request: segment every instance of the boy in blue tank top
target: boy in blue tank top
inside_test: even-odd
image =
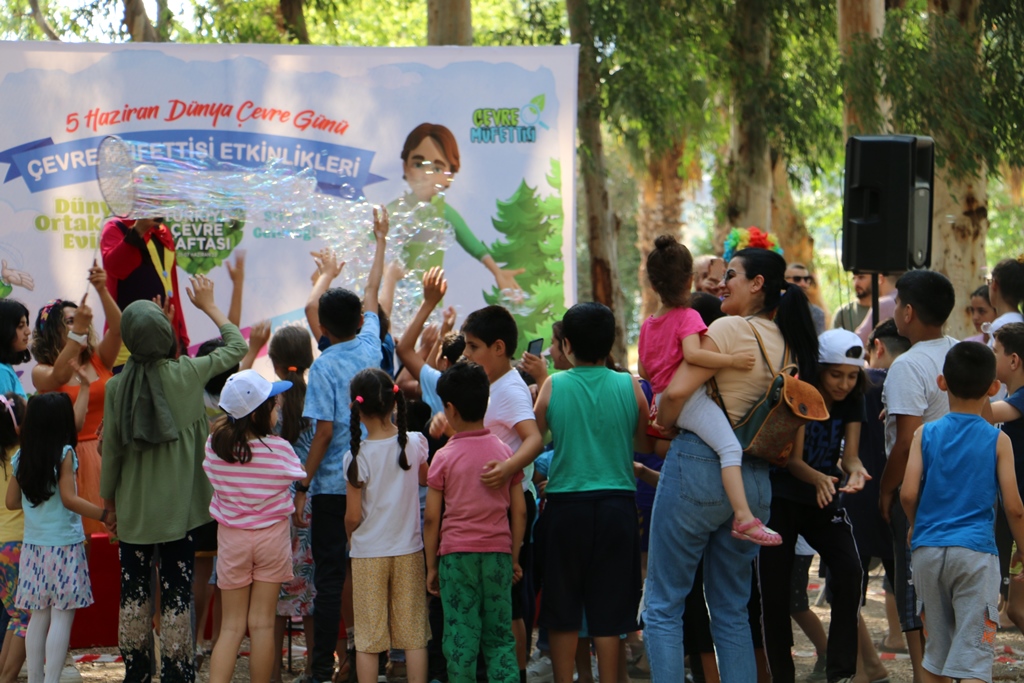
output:
[[[1001,387],[996,378],[996,359],[989,347],[976,342],[961,342],[948,351],[937,385],[949,395],[950,413],[938,420],[924,425],[915,432],[899,498],[909,521],[915,588],[922,607],[920,616],[927,630],[922,678],[927,683],[952,679],[992,682],[993,650],[998,623],[1000,575],[994,534],[995,502],[1001,494],[1008,523],[1019,548],[1024,548],[1024,506],[1017,488],[1012,446],[1008,436],[986,422],[981,413]]]

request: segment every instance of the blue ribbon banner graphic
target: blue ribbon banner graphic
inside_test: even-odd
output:
[[[368,150],[299,138],[232,131],[192,130],[131,132],[120,137],[132,147],[134,157],[141,161],[154,157],[191,160],[203,159],[246,168],[258,168],[274,161],[298,169],[309,168],[314,169],[320,191],[348,198],[361,198],[365,186],[385,179],[369,172],[375,153]],[[22,177],[31,193],[35,193],[60,187],[96,180],[97,147],[105,135],[55,144],[48,138],[24,144],[0,152],[0,163],[11,164],[3,183]]]

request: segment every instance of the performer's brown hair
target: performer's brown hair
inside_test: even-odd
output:
[[[404,163],[408,163],[408,158],[412,151],[428,137],[432,138],[439,146],[448,160],[450,173],[458,173],[460,166],[460,159],[457,141],[451,131],[446,127],[440,124],[422,123],[412,130],[408,135],[402,150],[401,157]]]

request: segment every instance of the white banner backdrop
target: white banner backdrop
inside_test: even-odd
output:
[[[397,212],[426,198],[449,232],[442,260],[451,286],[444,304],[456,306],[460,317],[488,303],[509,303],[488,266],[513,274],[517,290],[510,305],[520,325],[520,340],[550,337],[550,325],[575,299],[575,139],[578,48],[574,47],[487,48],[354,48],[242,45],[118,45],[0,41],[0,296],[21,300],[34,316],[49,298],[81,299],[107,210],[96,181],[96,147],[106,135],[118,135],[137,153],[198,158],[259,170],[269,163],[314,171],[319,192],[390,207]],[[324,239],[308,231],[285,235],[279,227],[282,207],[250,197],[242,229],[203,215],[169,216],[167,222],[175,235],[181,288],[190,273],[206,273],[215,280],[218,303],[226,310],[232,287],[223,263],[237,249],[247,253],[242,329],[267,318],[277,327],[301,322],[314,265],[309,252],[330,245],[350,262],[336,284],[361,290],[368,252],[352,244],[364,228],[340,224]],[[452,133],[443,160],[458,168],[446,193],[432,200],[416,186],[415,169],[400,157],[414,130],[424,123],[437,124]],[[217,334],[205,317],[184,303],[192,347]],[[408,280],[399,287],[395,316],[399,325],[414,307],[419,284]],[[405,233],[418,231],[415,212],[407,211]],[[27,390],[32,390],[27,364],[16,367]],[[401,244],[392,244],[394,258],[408,258]]]

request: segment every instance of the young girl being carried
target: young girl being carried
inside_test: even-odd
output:
[[[0,508],[0,601],[9,618],[0,659],[0,683],[15,683],[25,659],[25,639],[29,618],[28,612],[15,606],[18,580],[18,573],[24,530],[24,516],[21,510],[9,510]],[[25,421],[26,401],[20,394],[10,391],[0,397],[0,464],[3,470],[3,478],[0,482],[5,500],[8,486],[13,477],[9,463],[20,445],[20,425]]]
[[[370,368],[356,374],[350,385],[351,407],[351,450],[344,459],[348,482],[345,523],[350,542],[355,620],[356,667],[360,683],[376,682],[378,674],[378,654],[392,648],[405,650],[408,683],[426,683],[428,637],[425,570],[419,508],[419,486],[426,484],[428,445],[423,434],[406,432],[407,417],[405,399],[391,377],[379,368]],[[362,440],[360,423],[366,428],[367,437]],[[397,407],[397,421],[391,421]]]
[[[655,397],[655,406],[683,360],[700,367],[750,369],[754,366],[754,357],[750,354],[729,355],[700,349],[700,337],[707,329],[699,314],[689,307],[689,294],[692,282],[693,260],[689,250],[672,236],[662,235],[657,238],[654,249],[647,258],[647,272],[651,285],[662,301],[657,313],[643,322],[638,347],[640,376],[650,381]],[[752,515],[743,485],[741,470],[742,452],[725,412],[703,391],[696,391],[686,403],[676,423],[679,428],[695,433],[716,452],[721,460],[723,485],[734,514],[732,536],[762,545],[778,545],[782,538]]]
[[[21,434],[21,448],[11,461],[14,478],[8,481],[5,506],[10,510],[24,509],[24,533],[20,562],[16,607],[32,611],[26,638],[29,679],[33,683],[58,683],[67,652],[75,610],[93,604],[81,518],[85,516],[116,527],[115,513],[88,502],[77,494],[75,475],[78,467],[76,426],[72,401],[64,392],[36,395],[29,401]]]
[[[290,488],[292,483],[303,478],[306,473],[289,443],[272,433],[277,421],[277,395],[291,388],[292,382],[269,382],[253,370],[245,370],[230,376],[221,392],[220,406],[226,413],[208,439],[203,467],[214,490],[209,512],[218,523],[218,583],[222,596],[223,612],[221,630],[210,660],[210,683],[227,683],[232,679],[239,646],[248,629],[250,639],[250,680],[256,683],[267,683],[271,679],[274,657],[274,630],[278,597],[282,583],[292,580],[290,517],[294,510]]]

